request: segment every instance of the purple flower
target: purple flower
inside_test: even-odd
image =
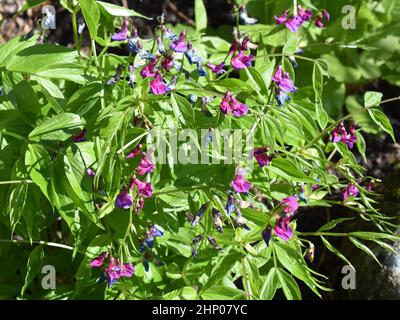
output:
[[[245,193],[249,191],[249,190],[252,186],[252,184],[246,180],[244,178],[243,173],[244,175],[244,170],[241,168],[237,170],[237,174],[234,179],[231,183],[232,186],[235,191],[241,193]]]
[[[293,214],[298,208],[299,207],[298,203],[297,198],[296,196],[290,196],[285,198],[281,201],[282,207],[284,212],[287,213]]]
[[[139,175],[144,175],[144,174],[153,172],[155,168],[155,164],[149,159],[145,153],[142,153],[142,157],[138,166],[137,171]]]
[[[308,9],[304,10],[301,5],[298,5],[298,16],[304,21],[310,21],[312,17],[312,11]]]
[[[289,224],[290,222],[290,217],[282,216],[284,217],[281,217],[277,220],[275,225],[274,230],[275,235],[281,238],[282,240],[287,241],[293,236],[293,232]]]
[[[295,32],[300,28],[304,21],[303,20],[300,16],[291,16],[286,22],[286,26],[290,31],[294,33]]]
[[[95,176],[95,171],[93,169],[89,168],[86,169],[86,173],[90,178],[91,176],[91,178]]]
[[[197,226],[200,221],[200,220],[204,215],[204,214],[208,207],[208,203],[202,205],[196,214],[191,224],[193,226]]]
[[[359,193],[359,192],[358,188],[354,185],[350,183],[349,183],[347,187],[342,191],[342,197],[343,201],[345,201],[349,198],[347,197],[356,197]]]
[[[233,113],[231,114],[238,117],[239,117],[244,115],[248,113],[249,110],[247,105],[239,102],[232,95],[229,91],[227,91],[220,105],[220,110],[225,114]]]
[[[174,41],[178,40],[178,36],[175,34],[169,29],[164,26],[162,28],[163,35],[166,39]]]
[[[178,39],[174,41],[170,44],[170,49],[176,52],[180,52],[182,53],[186,51],[187,50],[186,39],[186,35],[184,31],[183,30],[180,34]]]
[[[155,58],[147,65],[142,69],[140,73],[143,79],[144,78],[153,77],[155,76],[157,71],[155,68],[155,66],[158,60],[159,59]]]
[[[206,76],[207,74],[206,70],[203,68],[202,64],[202,60],[200,59],[197,63],[197,74],[200,76]]]
[[[87,132],[86,128],[85,130],[84,128],[79,134],[75,135],[72,136],[72,141],[75,142],[81,142],[86,141],[86,137],[85,136]]]
[[[324,20],[324,17],[326,21],[330,21],[330,16],[328,11],[324,9],[322,11],[317,14],[317,17],[315,21],[315,25],[319,28],[324,28],[323,18]]]
[[[170,72],[171,69],[174,64],[174,57],[172,53],[165,55],[162,61],[161,62],[162,67],[168,72]]]
[[[139,197],[136,202],[134,210],[136,214],[137,213],[138,213],[143,209],[144,205],[144,201],[143,197]]]
[[[111,38],[112,40],[117,41],[123,41],[127,39],[128,29],[129,23],[126,19],[123,23],[119,32],[114,34]]]
[[[212,211],[214,226],[217,230],[218,232],[222,233],[224,232],[223,227],[222,216],[220,212],[216,209],[214,207]]]
[[[241,49],[236,55],[232,57],[231,62],[232,67],[239,70],[239,69],[243,69],[251,66],[251,62],[254,60],[254,56],[250,54],[249,55],[245,55]]]
[[[253,150],[253,154],[260,167],[263,167],[269,165],[272,160],[272,156],[269,156],[267,153],[269,149],[268,147],[264,146],[262,147],[260,147]]]
[[[154,78],[150,83],[151,92],[155,95],[160,95],[164,94],[169,91],[168,88],[168,86],[164,83],[163,78],[160,72],[157,71]]]
[[[241,44],[240,49],[241,51],[245,51],[248,50],[248,46],[250,39],[247,35],[243,40]]]
[[[127,188],[124,188],[118,195],[115,202],[116,207],[123,209],[128,209],[132,206],[133,202],[133,201],[132,197]]]
[[[233,196],[231,195],[233,194],[229,194],[228,197],[228,198],[226,206],[227,215],[230,216],[232,212],[236,209],[235,200]]]
[[[153,189],[151,183],[149,182],[143,182],[139,180],[135,177],[133,177],[130,188],[133,189],[136,185],[138,194],[143,196],[144,197],[151,197],[153,193]]]
[[[101,267],[104,263],[104,261],[108,255],[108,253],[107,252],[103,252],[97,257],[93,259],[90,263],[90,267],[93,268],[97,268]]]
[[[271,227],[269,226],[264,229],[263,228],[262,234],[262,238],[263,238],[265,242],[267,247],[269,246],[269,244],[271,237]]]
[[[282,67],[283,66],[279,65],[277,70],[272,79],[280,90],[287,93],[290,92],[294,92],[297,90],[296,89],[293,82],[290,78],[290,76],[288,72],[283,71]]]
[[[158,52],[162,55],[165,55],[166,54],[166,50],[162,40],[161,37],[157,37]]]
[[[274,16],[275,20],[276,20],[276,24],[279,25],[286,23],[288,14],[289,12],[289,10],[287,10],[280,16]]]
[[[349,134],[347,131],[343,122],[341,122],[332,132],[332,138],[331,138],[333,143],[342,142],[346,144],[347,144],[350,149],[353,148],[354,144],[357,140],[355,125],[353,122],[349,127]]]
[[[278,89],[278,91],[276,95],[275,94],[275,98],[278,103],[280,107],[283,107],[285,103],[285,102],[290,100],[290,95]]]
[[[159,237],[163,236],[164,232],[156,225],[152,224],[154,225],[151,225],[150,230],[151,234],[155,237]]]
[[[125,263],[121,266],[120,267],[120,276],[123,277],[131,277],[135,271],[135,269],[133,265],[129,263]]]
[[[189,41],[187,45],[187,50],[185,51],[185,55],[191,65],[197,63],[199,62],[197,61],[201,61],[201,59],[200,57],[196,55],[195,51],[192,46],[192,42]]]
[[[136,156],[140,151],[142,147],[142,144],[138,144],[126,157],[125,159],[127,160],[128,159],[135,158]]]
[[[207,63],[207,66],[214,74],[219,75],[220,75],[226,72],[223,68],[224,68],[225,64],[225,62],[223,62],[217,65],[217,66],[211,63]]]
[[[232,115],[237,116],[235,117],[240,117],[248,113],[249,110],[247,105],[242,103],[238,102],[235,97],[232,96],[231,99],[231,107]]]

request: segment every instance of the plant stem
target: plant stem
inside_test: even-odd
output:
[[[23,180],[14,180],[4,181],[0,181],[0,185],[13,184],[26,183],[30,184],[28,183],[34,183],[32,182],[34,181],[25,179]]]
[[[80,55],[79,41],[77,29],[76,15],[75,10],[72,14],[72,19],[73,31],[74,41],[76,49],[78,51],[79,57]]]
[[[28,140],[24,137],[18,134],[6,131],[7,130],[1,130],[0,133],[2,135],[7,135],[15,138],[21,140],[26,141]]]
[[[60,248],[72,251],[74,250],[74,247],[58,243],[53,242],[49,242],[40,240],[32,240],[34,241],[26,240],[14,240],[4,239],[0,239],[0,243],[4,243],[25,244],[38,244],[45,245],[47,246]],[[86,254],[83,252],[78,250],[79,253]]]
[[[295,232],[299,235],[304,236],[332,236],[343,237],[347,237],[349,236],[348,233],[343,233],[325,232]]]
[[[247,300],[251,300],[251,298],[252,294],[250,289],[249,282],[247,274],[247,271],[245,265],[244,258],[242,258],[241,261],[242,266],[242,270],[243,274],[242,273],[243,279],[243,284],[245,291],[245,299]]]

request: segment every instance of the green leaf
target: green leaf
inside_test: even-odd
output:
[[[353,217],[349,218],[341,218],[332,220],[319,228],[317,231],[318,232],[320,232],[333,229],[336,225],[345,221],[353,220],[355,218]]]
[[[350,261],[337,249],[331,244],[322,236],[321,237],[321,238],[326,248],[337,256],[347,264],[351,266],[354,270],[354,268]]]
[[[40,85],[45,96],[48,101],[52,106],[54,110],[58,113],[62,113],[65,105],[66,104],[65,99],[63,94],[57,85],[50,80],[41,77],[35,76],[34,75],[33,79],[37,81]]]
[[[100,11],[97,5],[95,0],[79,0],[79,2],[87,27],[88,27],[91,39],[94,40],[96,39],[98,26],[100,19]]]
[[[204,286],[202,292],[207,289],[214,286],[221,282],[224,277],[227,276],[228,273],[232,268],[237,261],[240,261],[240,257],[241,255],[238,251],[230,250],[232,251],[228,252],[225,256],[221,257],[217,263],[212,270],[210,277],[207,282]]]
[[[363,251],[371,257],[382,267],[381,263],[379,261],[371,250],[364,244],[360,241],[355,238],[351,237],[349,237],[349,239],[355,246]]]
[[[16,54],[20,51],[28,47],[35,45],[35,43],[36,37],[30,38],[32,39],[27,40],[21,37],[15,37],[4,44],[0,46],[0,68],[1,68],[5,67],[9,60]]]
[[[270,269],[264,282],[264,284],[260,292],[260,297],[264,300],[272,300],[276,292],[276,291],[280,286],[280,281],[277,272],[278,268],[274,267]]]
[[[291,34],[291,35],[287,41],[286,41],[284,46],[282,50],[282,54],[287,55],[294,55],[294,54],[297,49],[298,41],[298,37],[295,35],[297,34]]]
[[[48,1],[44,0],[26,0],[24,4],[20,10],[20,12],[22,12],[40,5]]]
[[[28,81],[23,80],[16,85],[13,90],[17,104],[17,109],[22,115],[28,117],[33,123],[37,119],[39,112],[40,114],[41,108],[37,95],[32,88],[32,87]]]
[[[317,97],[321,99],[322,98],[323,88],[323,77],[320,65],[318,63],[314,63],[312,79],[313,81],[313,86],[316,97]]]
[[[43,262],[44,258],[44,253],[42,245],[38,245],[31,253],[28,260],[27,265],[27,272],[25,276],[25,281],[23,286],[21,290],[21,296],[23,296],[26,290],[29,286],[33,280],[39,273],[42,267]]]
[[[286,298],[289,300],[301,300],[301,295],[300,290],[295,280],[287,272],[280,268],[277,268],[276,271],[277,275]]]
[[[298,252],[287,243],[279,242],[275,242],[273,243],[276,254],[280,263],[293,275],[304,282],[315,294],[321,297],[311,276],[307,270],[307,267],[302,257],[299,252]]]
[[[133,16],[140,17],[145,19],[152,20],[152,18],[150,18],[139,13],[131,9],[120,6],[114,4],[101,1],[96,1],[100,8],[101,9],[102,9],[109,14],[113,16],[121,17],[121,16],[125,17],[129,17]],[[96,39],[94,38],[92,37],[92,39]]]
[[[170,292],[164,294],[162,297],[163,300],[182,300],[180,299],[187,300],[195,300],[197,297],[197,293],[195,289],[191,287],[182,287],[184,288],[177,289]]]
[[[29,144],[26,151],[25,156],[25,164],[27,172],[32,180],[41,190],[49,200],[51,200],[52,192],[51,186],[53,174],[52,160],[50,156],[44,147],[40,145],[33,144]]]
[[[206,290],[201,294],[201,298],[204,300],[237,300],[244,299],[244,292],[241,290],[236,288],[224,286],[214,286]]]
[[[379,92],[369,91],[365,93],[364,98],[364,105],[367,109],[368,108],[380,105],[383,94]]]
[[[377,109],[368,109],[369,114],[373,120],[382,130],[386,132],[390,135],[394,142],[396,142],[392,125],[391,125],[390,121],[386,115],[381,111]]]
[[[396,235],[384,233],[372,232],[358,231],[360,232],[352,232],[348,234],[350,235],[348,236],[355,237],[367,240],[380,239],[385,239],[389,240],[396,241],[400,240],[400,237]]]
[[[304,174],[303,172],[296,168],[296,167],[290,160],[283,158],[274,158],[270,166],[268,167],[271,171],[275,173],[281,177],[289,181],[294,181],[310,183],[316,183],[316,180],[313,179]]]
[[[195,0],[195,17],[196,31],[201,32],[205,32],[207,28],[207,14],[205,6],[203,2],[203,0]]]
[[[9,199],[8,212],[8,214],[10,218],[11,232],[11,234],[13,234],[16,226],[19,221],[23,211],[25,207],[27,197],[28,185],[24,183],[23,184],[19,184],[12,189]]]
[[[78,115],[70,113],[62,113],[54,116],[44,121],[34,129],[33,129],[29,135],[29,140],[34,142],[43,141],[64,141],[70,138],[73,134],[77,134],[81,132],[85,124],[85,120]]]
[[[78,53],[74,50],[62,46],[46,44],[28,47],[15,54],[8,62],[5,68],[10,71],[37,75],[42,77],[62,79],[73,81],[79,83],[83,83],[86,81],[83,75],[83,67],[77,64]]]

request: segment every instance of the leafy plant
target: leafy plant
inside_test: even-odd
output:
[[[240,1],[235,9],[234,39],[208,35],[206,8],[201,0],[195,2],[196,28],[178,25],[172,31],[163,16],[159,17],[154,39],[141,39],[134,27],[134,17],[148,18],[130,9],[100,1],[61,1],[61,5],[72,14],[75,49],[47,43],[45,28],[30,36],[14,38],[0,47],[0,80],[2,95],[0,99],[0,200],[4,208],[0,220],[1,248],[0,283],[17,283],[18,291],[6,285],[0,286],[0,297],[64,299],[90,298],[105,299],[272,299],[280,288],[287,299],[301,299],[299,280],[318,296],[329,289],[324,282],[326,277],[313,271],[311,263],[315,248],[309,237],[320,237],[327,249],[348,264],[352,263],[328,241],[329,237],[347,237],[356,247],[377,260],[367,243],[371,241],[387,249],[390,242],[398,240],[392,220],[376,210],[371,177],[364,176],[366,170],[357,160],[355,153],[365,158],[366,147],[361,131],[387,133],[394,139],[393,127],[381,108],[382,93],[369,91],[361,104],[355,96],[345,98],[344,83],[375,78],[384,73],[396,84],[395,63],[378,68],[382,50],[373,51],[367,40],[389,29],[386,25],[371,30],[366,27],[386,11],[391,13],[386,22],[395,21],[399,1],[356,1],[359,16],[366,20],[362,29],[344,34],[339,27],[339,0],[322,10],[322,1],[300,1],[312,13],[296,7],[281,15],[292,3],[288,1],[270,1],[258,23],[245,11],[264,5],[264,1]],[[171,155],[176,149],[200,151],[202,139],[180,140],[175,147],[165,135],[160,138],[169,151],[165,163],[154,161],[148,137],[156,129],[170,132],[171,128],[199,133],[203,129],[210,144],[222,138],[211,133],[240,129],[254,138],[254,147],[249,151],[246,139],[239,141],[255,168],[250,172],[245,170],[249,161],[226,162],[217,149],[206,150],[217,163],[209,164],[180,163]],[[327,207],[340,204],[355,212],[354,216],[333,220],[314,231],[297,231],[295,213],[305,207]],[[45,291],[33,281],[45,263],[55,265],[57,272],[57,290]],[[333,231],[338,224],[360,218],[369,221],[376,230],[341,233]],[[86,55],[80,46],[82,36],[90,37],[90,52]],[[340,61],[346,57],[357,62],[356,67],[344,66]],[[8,273],[17,267],[23,270],[20,277]],[[78,14],[83,16],[87,32],[78,32],[83,25]],[[347,106],[349,113],[342,116],[342,104]],[[119,48],[122,54],[110,53],[110,48]],[[395,57],[399,52],[391,51],[384,54]],[[25,249],[14,253],[16,245]],[[380,38],[374,45],[384,45]]]

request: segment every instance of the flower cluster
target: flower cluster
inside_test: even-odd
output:
[[[124,187],[120,193],[118,194],[115,202],[115,206],[122,209],[129,209],[133,204],[133,198],[131,192],[132,190],[136,190],[137,198],[134,211],[137,213],[143,208],[144,204],[144,198],[151,197],[153,193],[153,188],[150,182],[145,182],[141,181],[133,174],[130,185],[130,188]],[[145,152],[141,151],[142,145],[137,145],[126,157],[126,159],[132,159],[136,157],[141,152],[141,158],[137,168],[136,169],[136,173],[140,175],[144,175],[153,172],[155,168],[155,164],[150,160]]]
[[[283,106],[285,102],[286,101],[290,100],[289,92],[296,92],[296,87],[295,87],[293,82],[290,77],[289,73],[284,71],[283,70],[281,65],[279,65],[272,79],[275,84],[276,88],[276,92],[275,97],[277,101],[280,106]]]
[[[297,15],[291,14],[288,8],[282,15],[278,16],[274,16],[277,25],[285,24],[285,25],[291,32],[295,32],[306,22],[311,21],[313,14],[310,9],[303,9],[301,5],[298,5],[297,10]],[[315,25],[320,28],[324,28],[323,19],[330,20],[330,16],[328,12],[324,9],[323,9],[316,14]]]
[[[133,274],[135,272],[135,268],[133,264],[129,263],[125,263],[121,264],[118,258],[117,260],[112,256],[110,256],[108,252],[103,252],[97,257],[93,259],[90,263],[90,268],[101,268],[104,264],[106,259],[109,258],[108,264],[104,269],[103,275],[99,278],[98,282],[102,282],[102,281],[107,279],[108,287],[110,287],[121,277],[126,277],[130,278]]]
[[[229,91],[227,91],[220,105],[220,110],[225,114],[231,114],[237,117],[239,117],[247,114],[249,109],[247,105],[239,102],[237,100]]]
[[[343,121],[332,131],[332,142],[336,143],[338,142],[342,142],[346,144],[349,148],[353,148],[355,142],[356,143],[357,142],[356,129],[355,124],[351,123],[347,131]]]

